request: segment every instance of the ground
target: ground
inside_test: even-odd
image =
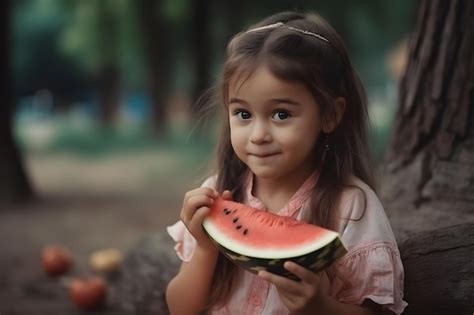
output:
[[[183,193],[200,182],[204,168],[196,168],[196,162],[186,167],[185,159],[176,152],[161,150],[147,152],[112,155],[100,158],[86,158],[64,153],[44,156],[26,156],[25,162],[38,196],[35,202],[12,206],[5,206],[0,212],[0,249],[0,315],[23,314],[77,314],[76,310],[67,296],[66,283],[72,276],[93,274],[88,265],[89,255],[96,250],[113,247],[125,251],[146,235],[160,230],[177,220]],[[67,247],[73,252],[75,260],[74,268],[66,277],[52,278],[46,275],[40,263],[41,248],[50,243],[57,243]],[[98,314],[118,314],[106,308]]]

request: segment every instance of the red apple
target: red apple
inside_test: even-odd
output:
[[[104,303],[106,299],[107,290],[105,281],[101,278],[96,276],[89,276],[91,277],[77,278],[73,279],[70,284],[69,292],[72,299],[75,304],[80,308],[84,310],[88,310],[96,308]]]
[[[70,251],[63,247],[59,245],[49,245],[44,247],[42,251],[42,263],[43,267],[48,274],[53,275],[60,275],[68,271],[73,264],[73,260]]]

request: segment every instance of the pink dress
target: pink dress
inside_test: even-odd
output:
[[[349,188],[343,192],[339,207],[340,213],[339,217],[338,230],[342,240],[349,252],[325,271],[326,279],[324,288],[329,295],[342,303],[359,305],[363,303],[365,299],[369,299],[389,310],[400,315],[408,304],[403,299],[403,289],[404,273],[397,245],[391,228],[382,206],[376,194],[360,179],[353,177],[353,183],[364,191]],[[271,284],[251,273],[239,269],[238,283],[230,299],[224,308],[211,310],[210,314],[229,315],[244,315],[267,314],[278,315],[289,314],[288,310],[280,300],[276,288]],[[285,207],[278,211],[278,215],[289,216],[301,221],[308,209],[311,190],[317,182],[317,174],[313,174],[300,188]],[[178,222],[167,228],[168,232],[177,243],[175,248],[179,257],[184,261],[190,261],[195,245],[195,241],[182,222]],[[253,176],[249,176],[247,182],[244,203],[254,208],[265,209],[261,201],[252,195]],[[202,186],[214,187],[215,178],[211,177],[204,182]],[[363,212],[366,205],[366,211],[362,219],[358,221],[350,220],[359,218]]]

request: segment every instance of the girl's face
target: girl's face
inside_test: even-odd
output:
[[[258,178],[276,180],[304,180],[314,169],[314,147],[323,127],[319,107],[309,90],[302,83],[284,81],[276,77],[264,66],[260,66],[249,78],[244,81],[231,80],[229,84],[229,115],[231,142],[236,155],[243,161]]]

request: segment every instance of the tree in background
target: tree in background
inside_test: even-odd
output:
[[[91,89],[92,83],[85,68],[73,57],[64,53],[61,48],[61,37],[70,24],[74,23],[75,5],[73,1],[64,2],[42,1],[13,1],[12,6],[11,35],[13,39],[11,43],[11,51],[12,55],[11,62],[15,82],[14,87],[14,92],[17,99],[31,96],[42,90],[52,94],[51,106],[43,107],[44,112],[62,111],[71,108],[76,102],[86,100],[87,91]],[[84,34],[81,38],[90,38],[90,34]]]
[[[222,61],[225,53],[225,46],[234,34],[240,31],[244,20],[244,9],[247,2],[233,0],[222,2],[216,2],[208,0],[201,0],[197,1],[193,1],[191,9],[192,15],[189,35],[190,57],[194,72],[194,79],[191,94],[192,106],[191,115],[198,119],[201,112],[200,104],[198,100],[203,94],[208,89],[215,83],[213,72],[213,67],[216,63],[216,60]]]
[[[212,39],[211,28],[213,23],[211,9],[211,1],[207,0],[197,0],[192,2],[192,11],[191,25],[189,35],[189,44],[191,48],[191,53],[190,58],[194,68],[194,82],[191,94],[193,105],[191,109],[193,117],[197,115],[200,109],[197,106],[196,100],[200,97],[203,92],[210,87],[211,83],[212,54],[210,53],[212,50]]]
[[[474,2],[459,0],[448,1],[438,0],[434,1],[424,0],[420,4],[416,27],[409,43],[408,65],[400,87],[401,104],[397,114],[391,143],[387,154],[382,195],[388,213],[395,218],[392,222],[397,231],[405,235],[405,241],[401,243],[402,258],[405,266],[405,298],[408,303],[406,314],[471,314],[474,307],[473,295],[474,287],[472,256],[474,247],[474,45]]]
[[[1,2],[0,9],[0,18],[1,24],[0,35],[1,47],[3,47],[0,51],[0,75],[1,75],[0,112],[0,203],[27,200],[33,196],[33,191],[25,172],[22,161],[21,155],[15,143],[12,130],[13,108],[14,108],[13,81],[10,58],[11,40],[11,2],[8,0]]]
[[[62,27],[60,32],[55,41],[61,53],[69,59],[87,76],[89,85],[83,88],[83,93],[88,95],[92,94],[97,96],[97,118],[101,125],[108,127],[114,125],[117,119],[119,109],[121,92],[120,49],[119,45],[122,38],[119,28],[126,1],[98,0],[96,1],[81,1],[51,2],[47,3],[52,11],[57,10],[56,15],[66,15],[70,18]]]
[[[473,211],[474,193],[474,42],[474,3],[470,1],[421,1],[417,23],[409,45],[409,59],[406,72],[401,82],[400,93],[401,102],[394,126],[393,135],[386,159],[385,200],[393,207],[401,210],[426,208],[441,209],[453,215],[457,212]]]
[[[115,11],[116,1],[104,0],[100,0],[95,3],[97,7],[96,23],[97,27],[96,31],[98,35],[96,38],[97,42],[99,62],[99,66],[97,76],[97,84],[99,100],[99,105],[101,109],[100,120],[104,126],[110,126],[114,124],[118,113],[120,98],[119,84],[120,80],[120,73],[119,73],[117,52],[118,48],[118,34],[117,25],[118,15]]]
[[[165,130],[166,124],[166,101],[169,95],[170,89],[172,55],[171,52],[170,38],[177,35],[175,33],[171,33],[161,13],[162,5],[162,1],[154,0],[137,0],[135,3],[137,9],[138,19],[143,38],[143,42],[145,55],[145,63],[147,66],[147,89],[149,93],[151,101],[152,117],[152,125],[154,130],[157,135],[162,135]]]

